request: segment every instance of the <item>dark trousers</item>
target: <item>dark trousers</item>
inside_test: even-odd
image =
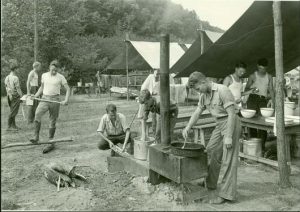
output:
[[[13,95],[12,98],[9,98],[8,96],[8,102],[10,109],[10,113],[8,117],[8,127],[13,127],[11,126],[15,127],[15,118],[18,113],[21,101],[19,96],[17,95]]]
[[[117,135],[106,135],[106,137],[116,145],[116,144],[120,143],[124,143],[125,138],[126,134],[124,132],[123,134]],[[98,144],[98,148],[101,150],[105,150],[110,149],[109,143],[104,139],[105,138],[100,137],[100,140]],[[130,134],[129,138],[128,143],[132,143],[129,145],[132,145],[133,144],[132,139],[132,135]]]
[[[28,105],[28,123],[33,123],[35,116],[35,112],[38,105],[38,101],[37,100],[33,100],[33,105]],[[37,86],[32,86],[30,89],[30,94],[34,94],[33,95],[37,92],[38,88]]]
[[[260,108],[265,107],[267,107],[268,100],[265,97],[254,94],[250,94],[247,103],[247,108],[250,109],[256,110],[256,114],[260,116],[261,116],[260,109]],[[262,152],[266,151],[265,150],[265,142],[267,138],[267,131],[254,129],[253,128],[249,128],[249,136],[251,137],[260,138],[262,141]]]

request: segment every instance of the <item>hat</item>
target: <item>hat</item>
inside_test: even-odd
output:
[[[56,67],[59,67],[59,63],[58,60],[54,60],[50,63],[50,67],[52,65]]]

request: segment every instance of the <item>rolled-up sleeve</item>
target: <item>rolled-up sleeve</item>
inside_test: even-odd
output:
[[[105,128],[105,119],[106,115],[105,115],[101,118],[97,131],[104,132]]]
[[[222,100],[224,108],[225,109],[230,106],[235,104],[234,96],[233,95],[229,89],[230,88],[225,87],[221,89],[219,89],[219,95],[221,100]]]

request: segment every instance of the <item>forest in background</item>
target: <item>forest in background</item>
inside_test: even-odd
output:
[[[67,77],[70,84],[73,85],[81,78],[88,81],[94,76],[97,70],[103,70],[112,60],[116,56],[124,50],[125,42],[125,34],[129,33],[130,40],[159,41],[159,37],[161,33],[169,33],[171,41],[178,42],[192,43],[196,37],[196,30],[200,28],[201,22],[195,11],[189,11],[185,9],[180,5],[172,3],[170,0],[139,0],[37,0],[37,9],[38,49],[38,59],[42,64],[42,72],[47,71],[49,62],[57,58],[61,63],[65,70],[72,74]],[[25,91],[25,87],[27,75],[32,68],[32,64],[34,60],[34,0],[1,0],[1,94],[5,93],[3,83],[5,77],[9,72],[7,61],[13,58],[19,62],[20,67],[18,75],[21,82],[22,90]],[[222,29],[212,26],[207,21],[202,21],[203,29],[218,32],[223,32]]]

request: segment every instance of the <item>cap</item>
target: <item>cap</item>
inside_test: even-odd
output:
[[[57,60],[53,60],[50,64],[50,67],[52,65],[56,67],[59,67],[59,62]]]

